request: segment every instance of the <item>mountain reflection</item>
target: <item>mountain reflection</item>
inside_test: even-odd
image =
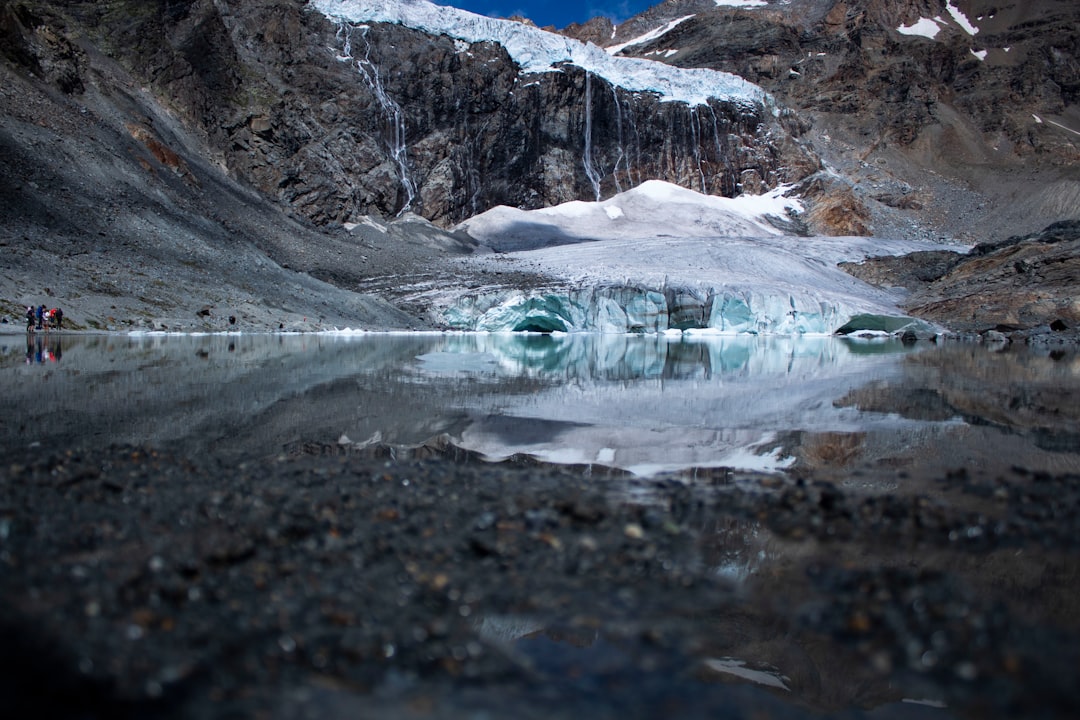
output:
[[[2,442],[9,447],[26,441],[25,428],[33,428],[34,440],[64,447],[105,443],[148,444],[194,452],[213,450],[238,459],[292,452],[379,452],[388,447],[397,458],[412,453],[496,460],[514,457],[649,475],[698,469],[781,470],[826,477],[867,469],[881,488],[898,481],[896,475],[936,472],[955,462],[977,469],[1002,463],[1002,452],[1032,470],[1076,470],[1080,444],[1080,365],[1072,355],[1041,355],[1020,350],[994,354],[979,346],[933,346],[822,337],[490,334],[339,335],[335,336],[64,336],[62,363],[36,363],[37,345],[3,345],[3,390],[21,423],[4,425]]]

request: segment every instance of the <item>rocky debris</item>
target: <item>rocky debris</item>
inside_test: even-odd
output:
[[[719,474],[714,481],[589,479],[570,469],[304,456],[223,464],[208,456],[182,459],[147,448],[117,447],[87,454],[9,455],[0,475],[0,632],[10,641],[0,653],[10,710],[140,717],[222,717],[262,713],[352,717],[360,706],[386,718],[422,707],[445,718],[521,712],[542,703],[544,717],[648,717],[664,708],[697,717],[722,711],[789,718],[794,711],[881,706],[915,696],[998,717],[1069,717],[1076,710],[1076,575],[1067,559],[1075,546],[1079,484],[1075,477],[1016,474],[994,480],[954,473],[941,481],[952,501],[912,494],[866,497],[823,484]],[[768,678],[775,692],[755,689],[723,671],[736,660],[743,677]]]
[[[55,15],[47,10],[39,12],[29,4],[5,3],[0,9],[0,39],[4,48],[0,51],[9,62],[56,87],[66,94],[80,94],[85,88],[82,77],[86,62],[83,52],[68,38],[62,25],[57,26]]]

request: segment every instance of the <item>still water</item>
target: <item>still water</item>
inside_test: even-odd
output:
[[[646,476],[668,472],[691,473],[714,468],[754,471],[786,470],[850,483],[885,486],[958,467],[991,473],[1017,466],[1055,472],[1080,471],[1080,359],[1073,353],[991,349],[963,344],[905,346],[898,342],[811,337],[724,337],[372,334],[345,336],[41,336],[25,341],[22,335],[0,336],[1,386],[7,410],[0,421],[1,447],[36,446],[64,449],[120,443],[150,445],[185,453],[212,452],[231,460],[303,452],[408,453],[425,446],[453,447],[493,461],[516,455]]]

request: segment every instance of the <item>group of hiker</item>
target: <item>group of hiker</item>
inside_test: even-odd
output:
[[[39,330],[62,329],[63,311],[59,308],[48,309],[43,305],[39,305],[38,307],[28,306],[26,310],[27,332],[32,332]]]

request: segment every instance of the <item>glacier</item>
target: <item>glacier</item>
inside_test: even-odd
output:
[[[544,73],[557,71],[562,64],[574,65],[628,91],[656,93],[662,100],[681,102],[694,106],[708,105],[710,98],[755,106],[772,105],[772,101],[762,88],[731,73],[697,68],[685,69],[646,59],[615,57],[593,43],[584,43],[519,22],[488,17],[420,0],[311,0],[310,6],[334,22],[361,23],[372,22],[393,23],[432,34],[443,35],[469,43],[494,42],[502,45],[524,73]]]
[[[917,337],[932,338],[939,329],[922,321],[906,317],[898,307],[902,293],[870,286],[838,268],[840,262],[947,247],[918,241],[857,237],[804,237],[783,234],[779,227],[802,209],[797,199],[786,197],[784,187],[762,196],[713,197],[661,181],[650,181],[599,203],[578,201],[530,212],[499,206],[456,227],[491,251],[460,260],[493,276],[510,271],[527,271],[542,279],[531,288],[492,285],[443,298],[439,320],[453,330],[492,332],[556,332],[750,334],[915,333]]]

